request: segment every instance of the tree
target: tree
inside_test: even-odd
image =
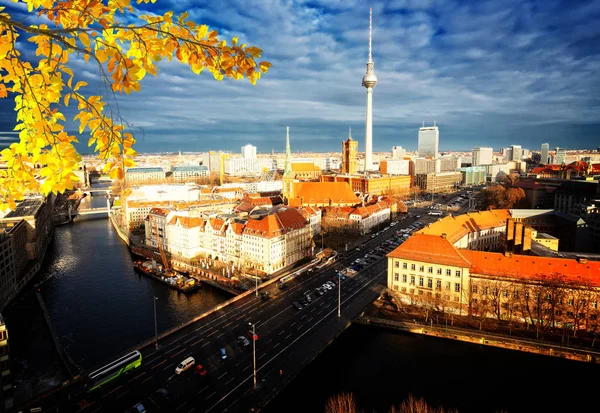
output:
[[[359,413],[358,405],[355,397],[353,393],[341,393],[329,397],[326,402],[325,409],[325,413]]]
[[[520,201],[525,198],[525,191],[521,188],[506,188],[500,185],[494,185],[482,189],[478,195],[477,200],[480,209],[509,209],[511,208]]]
[[[390,408],[389,413],[457,413],[458,411],[454,409],[447,410],[443,408],[438,408],[430,406],[422,397],[418,399],[411,394],[410,393],[408,397],[399,407],[393,406]]]
[[[123,177],[124,169],[134,165],[134,136],[119,116],[117,107],[110,107],[109,98],[112,93],[140,91],[140,82],[148,74],[157,76],[157,61],[174,58],[187,65],[197,74],[206,69],[218,80],[247,78],[253,84],[269,69],[271,63],[255,61],[262,55],[258,47],[239,44],[236,36],[229,45],[218,37],[218,32],[188,20],[186,12],[176,17],[170,12],[160,15],[138,15],[128,0],[23,0],[31,14],[37,13],[39,24],[28,24],[14,18],[4,7],[0,7],[0,98],[14,97],[16,116],[15,130],[19,132],[19,142],[2,151],[1,155],[9,170],[0,171],[0,209],[15,208],[15,202],[22,199],[27,191],[39,191],[45,194],[61,192],[72,187],[77,178],[73,171],[77,169],[80,157],[73,145],[79,139],[65,130],[65,108],[77,105],[73,121],[78,121],[80,134],[89,130],[88,144],[106,162],[105,170],[112,178]],[[84,94],[87,83],[78,79],[69,64],[71,55],[81,55],[85,61],[93,63],[105,87],[104,96]],[[35,58],[27,61],[24,52],[27,44],[35,48]],[[122,22],[136,18],[137,23],[127,24]],[[156,0],[137,0],[144,3]]]

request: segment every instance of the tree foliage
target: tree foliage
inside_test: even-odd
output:
[[[525,191],[521,188],[506,188],[500,185],[494,185],[482,189],[478,196],[478,200],[480,209],[508,209],[512,208],[520,201],[525,198]]]
[[[65,107],[76,106],[76,113],[73,119],[79,127],[79,133],[89,132],[88,144],[105,163],[105,170],[114,178],[123,176],[125,168],[134,166],[134,137],[109,103],[109,94],[139,92],[141,80],[147,75],[157,76],[157,61],[176,59],[189,66],[196,75],[207,69],[217,80],[247,78],[253,85],[271,65],[267,62],[256,62],[262,51],[257,47],[239,43],[235,36],[229,45],[218,37],[218,32],[188,20],[187,12],[175,17],[171,11],[161,15],[138,15],[129,0],[20,0],[27,5],[28,13],[37,15],[39,24],[28,24],[16,19],[4,8],[0,6],[0,98],[14,98],[19,141],[1,152],[1,156],[8,166],[8,171],[0,171],[0,208],[11,207],[29,191],[39,191],[45,194],[71,189],[77,178],[73,171],[77,169],[80,157],[73,145],[78,138],[65,130]],[[78,78],[68,62],[75,54],[97,66],[98,77],[107,87],[103,96],[85,94],[86,82]],[[34,48],[34,56],[28,56],[26,46]],[[139,23],[127,24],[123,22],[132,19]],[[137,0],[146,4],[157,0]]]

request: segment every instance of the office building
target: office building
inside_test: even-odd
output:
[[[8,331],[2,315],[0,313],[0,412],[11,412],[14,405],[12,381],[12,374],[10,368]]]
[[[523,153],[522,147],[519,145],[511,145],[511,161],[521,161]]]
[[[242,158],[248,159],[252,159],[256,158],[256,147],[250,144],[247,144],[241,148]]]
[[[480,147],[478,148],[474,148],[472,152],[472,166],[488,165],[492,164],[493,149],[488,147]]]
[[[347,140],[342,142],[342,165],[341,172],[346,174],[350,174],[352,175],[357,174],[358,169],[357,160],[358,142],[351,138],[351,131]]]
[[[160,182],[164,181],[166,176],[165,172],[162,168],[158,167],[137,167],[135,168],[129,168],[125,173],[125,182],[128,184],[136,184],[141,183]]]
[[[257,158],[230,158],[224,160],[224,173],[228,175],[235,176],[254,176],[258,175],[261,171],[261,160]]]
[[[438,173],[416,174],[414,180],[414,185],[422,189],[420,190],[431,192],[440,192],[451,191],[457,188],[457,186],[461,184],[462,178],[461,172],[442,172]]]
[[[462,184],[469,186],[481,185],[486,183],[487,173],[487,166],[481,165],[482,166],[465,167],[457,169],[457,172],[460,172],[462,175]]]
[[[410,160],[405,160],[394,159],[392,160],[385,160],[380,162],[380,174],[399,175],[409,175],[410,171]]]
[[[418,157],[428,157],[435,158],[438,156],[439,142],[439,131],[434,121],[434,126],[428,127],[423,126],[419,129],[418,140]]]
[[[202,165],[197,166],[177,166],[172,168],[172,177],[175,182],[184,182],[184,181],[196,179],[209,176],[209,172],[207,167]]]
[[[549,144],[547,143],[543,143],[541,146],[541,156],[540,163],[545,165],[548,164],[549,158]]]
[[[556,151],[555,158],[553,163],[559,165],[560,165],[566,162],[566,150],[563,148],[558,148],[557,146]]]

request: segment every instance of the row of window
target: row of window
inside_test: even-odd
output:
[[[452,275],[452,270],[450,269],[446,269],[445,273],[448,277]],[[425,266],[421,265],[420,264],[418,271],[421,272],[425,272]],[[455,270],[455,276],[460,278],[461,274],[461,270]],[[434,267],[430,266],[427,269],[427,273],[433,274],[433,268]],[[416,271],[416,264],[411,264],[410,266],[410,270],[415,271]],[[408,269],[408,263],[404,262],[402,264],[402,269]],[[396,268],[400,268],[400,262],[396,261],[394,264],[395,269]],[[436,271],[437,274],[440,275],[442,274],[442,268],[437,268]]]
[[[426,280],[426,288],[433,289],[433,279],[431,278],[424,279],[426,278],[422,276],[418,278],[418,283],[419,287],[425,287],[425,282]],[[441,290],[442,286],[442,279],[436,279],[436,289]],[[408,283],[408,274],[402,274],[402,283]],[[416,276],[412,275],[410,277],[410,285],[415,285],[416,281]],[[454,292],[460,292],[460,283],[454,283]],[[451,290],[452,286],[451,282],[447,281],[445,284],[445,290]],[[399,282],[400,280],[400,276],[397,272],[394,275],[394,281]]]

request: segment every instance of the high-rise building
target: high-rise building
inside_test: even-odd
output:
[[[487,165],[493,164],[492,163],[493,149],[488,147],[480,147],[478,148],[474,148],[472,152],[472,166]]]
[[[547,143],[543,143],[541,146],[541,158],[540,163],[545,165],[548,164],[549,156],[549,144]]]
[[[521,161],[522,159],[523,151],[521,145],[511,145],[511,159],[508,160],[515,161]]]
[[[566,155],[566,150],[563,148],[561,148],[557,147],[556,150],[555,161],[554,163],[559,165],[565,163]]]
[[[347,174],[357,174],[357,158],[358,142],[351,138],[351,130],[350,128],[348,139],[342,142],[342,165],[341,172]]]
[[[393,146],[392,149],[392,159],[403,159],[406,155],[406,150],[400,146]]]
[[[241,153],[243,158],[246,159],[255,159],[256,157],[256,147],[250,144],[247,144],[241,148]]]
[[[12,374],[11,374],[9,357],[8,332],[5,323],[1,314],[0,315],[0,404],[0,412],[7,412],[12,410],[14,404],[13,399]]]
[[[425,127],[423,121],[423,126],[419,129],[418,140],[418,155],[421,157],[431,157],[435,158],[438,156],[439,142],[439,131],[434,121],[434,126],[430,127]]]
[[[365,148],[365,163],[364,170],[368,171],[372,169],[372,92],[377,83],[377,78],[374,72],[374,63],[372,59],[371,47],[372,39],[372,9],[370,9],[369,34],[369,50],[366,73],[362,80],[362,84],[366,89],[367,96],[366,119]]]

